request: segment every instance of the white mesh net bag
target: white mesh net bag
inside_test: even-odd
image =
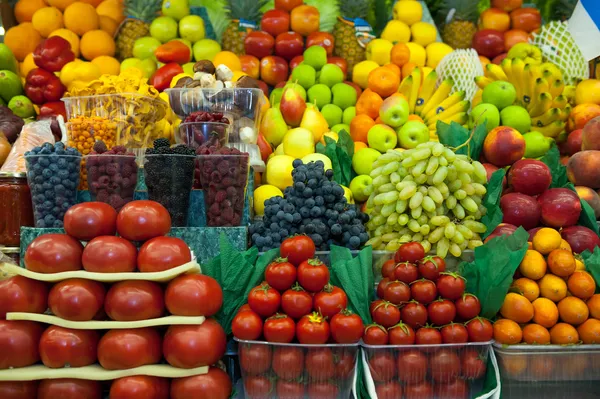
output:
[[[440,62],[436,68],[438,76],[438,86],[443,80],[451,78],[454,82],[452,93],[462,90],[465,91],[465,99],[471,101],[479,87],[475,84],[474,77],[485,75],[477,52],[473,49],[457,49],[445,56]]]
[[[541,27],[540,32],[535,34],[531,42],[541,50],[544,61],[550,62],[554,64],[562,71],[565,84],[572,85],[576,84],[580,80],[589,79],[589,66],[579,48],[568,30],[568,26],[567,22],[553,21]]]

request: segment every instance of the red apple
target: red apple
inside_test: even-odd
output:
[[[505,51],[503,33],[499,31],[491,29],[485,29],[475,33],[472,43],[472,47],[478,52],[478,54],[486,57],[492,59],[499,55]]]
[[[299,6],[303,4],[303,0],[275,0],[274,5],[275,9],[279,10],[283,10],[289,12],[291,12],[294,8]]]
[[[244,46],[246,54],[254,56],[261,59],[272,54],[275,43],[273,36],[266,32],[262,31],[253,31],[248,33],[246,37],[244,42]]]
[[[260,64],[261,68],[260,71],[260,75],[263,81],[269,85],[274,86],[280,82],[285,82],[288,77],[288,65],[285,59],[277,56],[267,56],[262,59]]]
[[[520,193],[532,196],[535,196],[541,194],[546,190],[547,190],[552,182],[552,177],[551,172],[547,165],[540,161],[533,159],[522,159],[514,163],[510,169],[508,175],[508,184],[513,187],[514,191]]]
[[[290,25],[290,15],[288,12],[281,10],[274,9],[265,12],[262,17],[260,26],[262,30],[268,33],[274,37],[276,37],[280,34],[289,31]]]
[[[500,65],[505,58],[507,57],[507,53],[505,52],[493,58],[493,60],[491,61],[493,64]]]
[[[522,227],[528,230],[538,226],[541,214],[541,208],[536,199],[528,195],[517,193],[510,193],[501,197],[500,204],[503,214],[503,223],[507,223]]]
[[[491,5],[493,7],[509,12],[515,9],[522,7],[523,1],[524,0],[492,0]]]
[[[299,55],[295,57],[289,62],[290,72],[304,61],[304,56],[303,55]]]
[[[563,228],[577,224],[582,209],[579,197],[576,192],[566,188],[553,188],[546,191],[537,198],[538,202],[541,206],[542,211],[541,220],[545,225],[556,228]]]
[[[511,21],[509,13],[503,10],[496,8],[491,7],[487,9],[480,14],[479,21],[479,29],[483,30],[486,29],[491,29],[499,31],[504,32],[510,29],[510,23]]]
[[[333,52],[334,44],[334,39],[333,35],[327,32],[314,32],[309,34],[306,40],[306,48],[316,45],[318,45],[326,49],[328,56],[332,56]]]
[[[529,238],[528,242],[529,240],[530,242],[534,239],[533,238],[538,231],[544,227],[541,226],[539,227],[538,227],[528,230]]]
[[[537,8],[529,7],[524,8],[519,8],[511,11],[510,15],[511,25],[513,29],[517,29],[525,31],[530,33],[540,28],[542,20],[540,12]]]
[[[583,129],[576,129],[569,134],[566,141],[560,144],[559,147],[561,151],[561,154],[567,155],[571,156],[578,152],[582,150],[582,147]]]
[[[592,253],[595,247],[600,246],[600,237],[595,232],[588,228],[583,226],[573,226],[562,229],[561,234],[562,238],[567,241],[575,253],[581,253],[588,249]]]
[[[353,82],[349,81],[342,82],[354,88],[357,93],[357,98],[361,98],[360,97],[362,93],[362,88],[357,84]]]
[[[250,55],[241,55],[239,57],[242,67],[242,71],[255,79],[259,79],[260,73],[260,61],[257,57]]]
[[[275,40],[275,54],[282,57],[288,61],[292,60],[293,58],[302,54],[304,50],[304,42],[303,38],[300,34],[293,32],[286,32],[278,35]]]
[[[342,70],[345,77],[347,74],[347,61],[344,59],[340,57],[328,57],[326,62],[338,65]]]
[[[263,92],[265,94],[266,98],[269,98],[269,89],[268,85],[264,81],[260,80],[258,82],[259,87]]]
[[[510,224],[504,223],[500,223],[484,241],[485,242],[487,242],[493,238],[498,237],[505,235],[511,235],[517,230],[517,226]]]

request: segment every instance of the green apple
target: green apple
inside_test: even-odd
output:
[[[189,62],[184,64],[182,66],[184,73],[191,75],[192,77],[194,74],[193,68],[195,63],[193,62]]]
[[[327,52],[324,47],[318,46],[312,46],[304,51],[303,55],[304,59],[303,60],[303,64],[309,65],[313,67],[317,71],[321,70],[327,63]]]
[[[428,142],[430,137],[428,127],[423,123],[419,121],[407,121],[402,127],[397,130],[398,139],[401,147],[405,149],[411,149],[422,143]]]
[[[154,51],[162,44],[159,40],[153,37],[147,36],[136,39],[134,43],[133,51],[132,52],[134,57],[141,60],[149,58],[154,58]]]
[[[508,52],[506,58],[510,59],[517,58],[521,58],[527,64],[538,65],[542,63],[542,54],[541,50],[537,46],[527,43],[516,43]]]
[[[316,106],[320,109],[325,105],[331,103],[332,97],[332,93],[330,89],[326,85],[322,84],[316,84],[307,90],[308,99],[308,103],[316,104]],[[319,47],[318,45],[314,47]],[[297,67],[295,70],[299,68]]]
[[[160,16],[153,20],[150,26],[150,32],[151,36],[158,40],[162,43],[165,43],[176,38],[178,33],[178,25],[177,21],[173,18],[166,16]]]
[[[334,64],[327,64],[322,67],[319,77],[319,82],[326,85],[331,88],[336,84],[344,82],[344,74],[342,70],[338,65]]]
[[[141,61],[139,58],[131,57],[133,58],[127,58],[122,61],[120,65],[120,72],[124,71],[129,68],[137,68],[138,63]]]
[[[372,183],[373,179],[368,175],[359,175],[351,180],[349,187],[352,192],[354,199],[359,202],[363,202],[367,200],[370,194],[373,190]]]
[[[283,88],[276,88],[271,91],[269,99],[270,104],[273,106],[280,103],[283,93]]]
[[[143,60],[136,58],[128,58],[123,60],[120,66],[120,71],[123,71],[129,68],[138,68],[144,73],[144,77],[149,78],[153,75],[157,68],[156,62],[152,58],[148,58]]]
[[[373,148],[382,153],[387,151],[396,147],[398,141],[396,133],[392,128],[386,125],[382,124],[377,124],[369,129],[367,136],[368,143],[369,147]]]
[[[500,112],[501,124],[504,126],[508,126],[518,130],[521,134],[525,134],[531,130],[531,118],[529,114],[526,109],[520,106],[509,106],[505,108]]]
[[[349,134],[350,130],[350,128],[348,124],[340,123],[335,125],[330,128],[331,131],[339,134],[342,130]]]
[[[516,89],[511,83],[504,81],[494,81],[486,86],[483,90],[482,95],[482,102],[492,104],[496,106],[500,110],[513,104],[516,99]]]
[[[347,125],[351,125],[350,124],[352,120],[356,115],[356,108],[354,105],[343,110],[343,117],[342,122]]]
[[[343,110],[355,105],[357,100],[357,94],[355,89],[351,86],[347,84],[343,83],[338,83],[333,86],[331,90],[333,94],[333,103],[338,106]]]
[[[382,104],[379,110],[379,116],[382,122],[394,128],[397,128],[403,125],[407,122],[410,112],[407,100],[399,96],[393,96],[387,98]]]
[[[189,4],[188,0],[164,0],[162,4],[162,15],[164,15],[175,19],[176,20],[180,20],[186,16],[190,14]]]
[[[309,65],[304,64],[296,66],[292,72],[290,81],[297,83],[307,90],[315,84],[316,78],[316,72],[314,68]]]
[[[190,49],[190,53],[192,53],[192,42],[190,40],[183,38],[175,38],[174,41],[179,41],[183,43]]]
[[[484,124],[485,122],[487,132],[489,132],[500,124],[500,113],[498,109],[495,105],[486,103],[481,103],[472,109],[470,116],[470,120],[469,125],[471,128],[477,124]]]
[[[208,60],[212,61],[217,53],[221,52],[221,46],[217,41],[210,39],[201,39],[193,44],[192,48],[194,59],[197,61],[204,60]]]
[[[360,175],[369,175],[373,167],[373,164],[381,154],[380,152],[372,148],[363,148],[354,154],[352,161],[352,165],[355,172]]]
[[[525,140],[526,146],[524,157],[527,158],[538,158],[546,154],[546,153],[551,147],[553,140],[554,139],[544,136],[541,132],[533,131],[522,135]]]
[[[290,88],[296,92],[305,102],[307,98],[307,94],[305,89],[299,84],[292,82],[287,82],[283,88],[284,92],[287,88]]]
[[[204,20],[200,16],[194,15],[189,15],[182,18],[179,22],[179,35],[181,38],[186,39],[193,43],[205,38],[205,29]]]
[[[333,126],[342,123],[342,118],[343,112],[341,108],[334,104],[325,104],[321,110],[321,113],[326,120],[329,126]]]

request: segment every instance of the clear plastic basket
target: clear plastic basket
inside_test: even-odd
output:
[[[193,148],[196,148],[212,141],[214,135],[219,147],[227,146],[229,139],[229,135],[232,127],[230,124],[217,122],[188,122],[179,124],[177,135],[176,133],[175,138],[176,144],[184,144]]]

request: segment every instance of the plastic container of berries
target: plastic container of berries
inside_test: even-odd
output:
[[[200,146],[213,140],[217,142],[219,146],[223,147],[228,145],[230,132],[232,127],[230,124],[217,122],[186,122],[179,125],[177,134],[175,136],[175,140],[177,144],[185,144],[195,149]]]
[[[88,184],[91,200],[110,204],[115,210],[119,211],[124,205],[133,200],[134,193],[136,188],[138,176],[138,165],[136,161],[136,155],[130,152],[119,151],[119,148],[115,147],[111,150],[100,154],[91,154],[85,157],[87,170]]]

